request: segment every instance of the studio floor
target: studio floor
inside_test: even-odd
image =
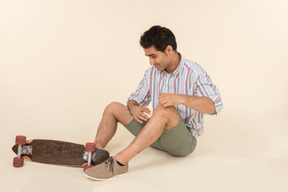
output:
[[[6,134],[6,136],[1,135],[1,165],[0,179],[1,183],[0,187],[1,191],[21,192],[56,191],[115,191],[119,190],[124,191],[171,191],[184,190],[195,191],[232,191],[236,192],[249,191],[272,191],[283,192],[288,190],[287,184],[288,170],[287,126],[288,122],[280,119],[277,121],[263,117],[255,118],[253,123],[249,122],[245,122],[245,119],[230,117],[228,121],[224,120],[228,113],[223,112],[222,117],[218,119],[213,117],[207,117],[206,123],[208,127],[204,136],[198,139],[198,145],[194,153],[185,158],[173,157],[163,152],[150,148],[148,148],[134,158],[129,164],[130,168],[127,174],[109,179],[105,181],[94,181],[87,178],[82,174],[82,168],[76,168],[42,164],[26,161],[22,168],[15,168],[11,165],[14,155],[10,148],[14,143],[14,137],[13,132]],[[119,127],[118,131],[115,137],[107,148],[112,155],[126,146],[133,137],[123,127]],[[58,135],[57,139],[61,139]]]

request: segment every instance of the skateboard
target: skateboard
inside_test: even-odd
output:
[[[25,159],[36,162],[48,164],[69,166],[78,167],[83,167],[86,169],[93,166],[101,163],[109,158],[109,153],[105,150],[95,148],[95,143],[86,143],[86,146],[79,144],[68,142],[55,140],[37,139],[26,140],[26,137],[21,135],[16,136],[15,144],[11,149],[18,155],[13,160],[13,167],[22,167]]]

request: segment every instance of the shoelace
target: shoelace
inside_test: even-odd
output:
[[[114,160],[111,156],[109,159],[107,159],[106,163],[105,161],[106,166],[109,170],[110,171],[111,171],[113,175],[114,169],[113,168]]]

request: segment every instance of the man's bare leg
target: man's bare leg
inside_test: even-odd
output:
[[[119,122],[124,126],[128,125],[133,119],[132,115],[128,112],[126,106],[120,103],[114,102],[107,106],[103,113],[102,119],[98,127],[97,133],[94,142],[96,143],[96,147],[102,149],[104,149],[108,143],[116,133],[117,127],[118,122]]]
[[[116,155],[113,157],[119,162],[120,162],[125,165],[136,155],[143,150],[155,142],[161,135],[165,128],[166,129],[170,129],[174,127],[179,123],[180,119],[180,115],[179,115],[177,110],[173,107],[162,108],[161,106],[158,106],[155,110],[149,121],[127,148],[120,152]]]

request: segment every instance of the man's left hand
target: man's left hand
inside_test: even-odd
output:
[[[180,95],[169,93],[159,93],[159,96],[158,101],[160,105],[164,108],[171,106],[173,106],[181,104],[183,101],[183,97]]]

